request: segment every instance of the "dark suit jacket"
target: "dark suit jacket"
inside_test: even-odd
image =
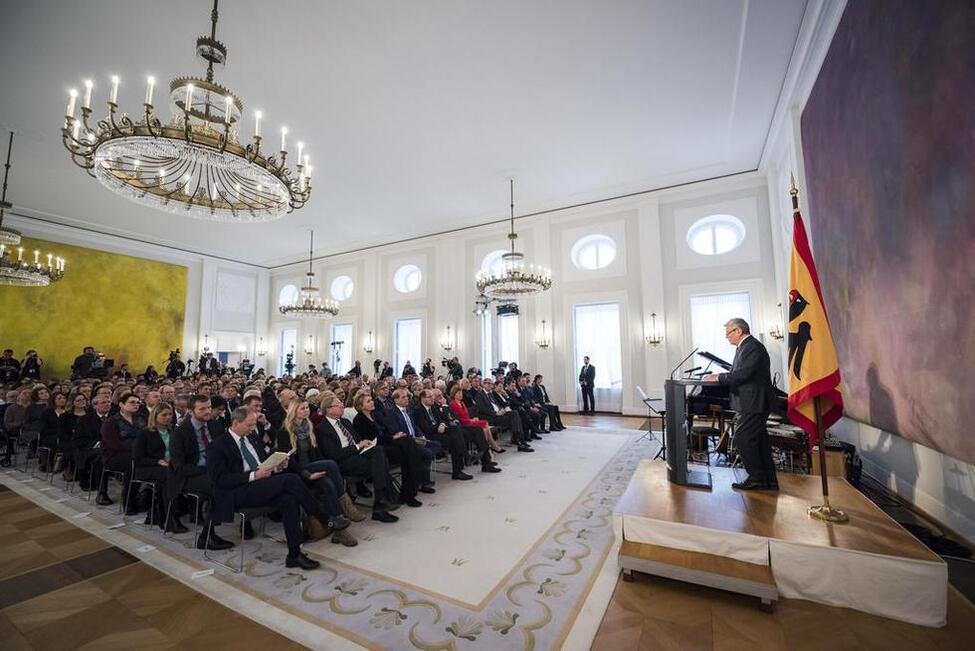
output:
[[[770,369],[770,357],[764,345],[752,335],[739,342],[731,372],[719,374],[719,383],[730,388],[732,407],[741,413],[768,413],[771,407],[773,392]]]
[[[182,491],[188,478],[206,474],[206,467],[199,465],[200,455],[200,449],[196,434],[193,428],[191,418],[187,417],[171,434],[170,441],[170,469],[174,480],[170,483],[172,487],[172,495],[177,494]]]
[[[544,385],[538,384],[534,384],[534,391],[537,401],[541,404],[550,404],[551,402],[548,395]]]
[[[246,485],[249,481],[249,473],[243,470],[243,457],[232,436],[226,435],[214,440],[208,449],[206,469],[210,479],[214,495],[212,509],[212,517],[215,522],[227,522],[232,521],[237,508],[235,494],[236,490]],[[267,457],[263,445],[254,440],[249,440],[258,457],[258,462],[263,462]]]
[[[587,387],[594,388],[595,368],[591,363],[587,369],[584,365],[580,371],[579,380],[580,383],[584,381],[587,383]]]
[[[373,419],[368,418],[362,413],[358,413],[353,420],[353,426],[354,432],[358,440],[371,439],[376,439],[378,443],[391,442],[391,439],[376,419],[378,412],[374,410],[373,415]]]
[[[317,438],[318,446],[325,458],[333,460],[337,462],[343,459],[354,456],[359,455],[358,448],[354,445],[343,446],[339,435],[327,419],[323,419],[314,429]],[[353,433],[353,437],[356,441],[361,440],[353,423],[343,418],[342,422],[349,431]]]
[[[492,423],[497,417],[492,398],[489,394],[482,389],[474,392],[474,400],[477,416]]]
[[[392,442],[392,435],[401,432],[409,434],[409,428],[407,424],[406,419],[399,407],[395,407],[386,413],[384,423],[383,423],[388,441]],[[419,427],[411,415],[411,419],[415,436],[419,431]],[[409,407],[406,411],[409,412]]]
[[[419,428],[418,435],[419,433],[428,438],[436,438],[442,436],[437,430],[439,423],[435,411],[431,420],[431,415],[421,403],[412,410],[412,417],[415,427]],[[431,407],[432,412],[435,407]]]
[[[158,432],[146,429],[141,429],[137,435],[132,447],[132,454],[136,467],[150,467],[158,465],[158,461],[165,458],[166,450],[164,442]]]

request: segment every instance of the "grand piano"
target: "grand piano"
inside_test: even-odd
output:
[[[706,384],[695,388],[688,398],[688,416],[710,416],[711,412],[710,405],[718,405],[725,411],[731,411],[730,393],[728,387],[715,384]],[[786,392],[774,387],[775,394],[770,417],[788,424],[787,414],[788,396]],[[726,372],[731,370],[732,364],[707,351],[701,351],[696,354],[708,361],[708,366],[696,377],[702,377],[708,373],[717,372],[712,366],[716,366]]]

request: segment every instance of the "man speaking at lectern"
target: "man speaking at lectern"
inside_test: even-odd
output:
[[[751,335],[748,323],[740,318],[732,318],[724,325],[726,339],[737,348],[731,371],[727,373],[711,374],[704,377],[705,381],[718,383],[729,387],[732,400],[732,408],[737,411],[734,440],[749,476],[745,481],[734,483],[733,488],[744,490],[778,490],[778,486],[766,424],[770,410],[773,393],[770,370],[770,358],[764,345]]]

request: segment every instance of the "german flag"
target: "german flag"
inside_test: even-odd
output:
[[[798,205],[798,192],[793,182],[791,189],[794,223],[790,273],[788,342],[789,355],[788,364],[789,387],[788,418],[809,435],[810,447],[818,442],[815,406],[818,397],[821,426],[823,431],[840,419],[843,412],[843,400],[839,390],[840,374],[833,340],[816,268]]]

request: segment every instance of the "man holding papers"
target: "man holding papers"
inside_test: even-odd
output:
[[[288,465],[287,457],[276,468],[260,467],[267,456],[262,445],[256,444],[248,436],[255,429],[256,415],[245,407],[239,407],[233,410],[228,434],[213,441],[206,457],[207,470],[211,480],[214,495],[212,514],[214,521],[231,521],[239,508],[273,507],[282,513],[288,548],[286,566],[309,570],[318,568],[320,564],[302,553],[300,545],[303,539],[301,523],[301,510],[321,520],[323,525],[328,526],[327,518],[318,503],[307,490],[298,476],[292,473],[279,473]]]

